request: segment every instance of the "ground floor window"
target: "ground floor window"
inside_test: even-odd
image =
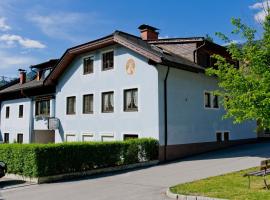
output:
[[[18,143],[22,144],[23,142],[23,134],[19,133],[17,135],[17,143]]]
[[[134,139],[138,139],[138,135],[136,134],[124,134],[123,139],[126,140]]]
[[[83,134],[82,137],[82,141],[87,142],[95,140],[94,139],[94,138],[93,134]]]
[[[109,141],[114,141],[114,135],[112,134],[103,134],[105,135],[101,135],[101,140],[102,142]]]
[[[217,132],[216,135],[216,140],[217,142],[221,142],[222,140],[222,133],[221,132]]]
[[[4,133],[4,143],[9,143],[9,133]]]
[[[76,140],[76,135],[74,134],[66,134],[65,141],[68,142],[75,142]]]
[[[229,132],[224,132],[224,141],[229,141]]]

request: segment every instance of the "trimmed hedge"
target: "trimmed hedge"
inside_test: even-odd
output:
[[[6,162],[8,167],[8,173],[12,173],[30,177],[41,177],[66,173],[84,171],[93,169],[123,165],[154,160],[158,159],[158,140],[145,138],[143,139],[134,139],[126,141],[106,142],[78,142],[70,143],[48,144],[0,144],[0,160]]]

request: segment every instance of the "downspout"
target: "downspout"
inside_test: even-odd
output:
[[[204,39],[204,43],[198,47],[193,51],[193,55],[194,63],[198,64],[196,60],[196,54],[198,51],[200,49],[206,45],[206,41]]]
[[[167,81],[170,70],[170,68],[168,65],[166,75],[164,81],[164,161],[168,160],[167,159],[167,151],[168,135],[168,119],[167,119],[168,117],[167,113],[168,108],[167,103]]]

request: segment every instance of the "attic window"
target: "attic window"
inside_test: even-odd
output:
[[[112,51],[104,53],[102,55],[102,70],[106,70],[113,69],[114,65],[114,52]]]

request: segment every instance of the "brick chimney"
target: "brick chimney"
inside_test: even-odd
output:
[[[20,84],[24,84],[26,81],[26,71],[22,69],[19,69],[19,74]]]
[[[158,38],[159,32],[156,31],[160,29],[144,24],[141,25],[137,28],[140,30],[141,34],[142,41],[143,40],[158,40]]]

